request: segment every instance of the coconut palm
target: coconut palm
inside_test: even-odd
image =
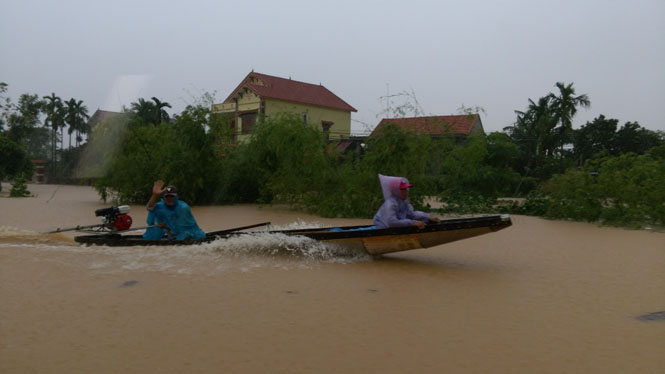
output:
[[[557,129],[558,136],[561,149],[561,157],[563,157],[563,147],[572,132],[572,119],[577,112],[577,107],[580,106],[584,108],[590,107],[590,101],[586,93],[575,97],[575,90],[572,83],[567,85],[562,82],[557,82],[555,86],[557,87],[559,91],[558,96],[552,93],[548,94],[552,101],[552,109],[559,125]]]
[[[70,149],[72,144],[71,139],[72,132],[76,132],[77,136],[77,142],[80,137],[79,132],[84,127],[86,122],[89,117],[87,113],[87,107],[84,105],[82,100],[77,101],[72,98],[66,102],[67,107],[66,110],[66,121],[68,125],[69,143]]]
[[[155,106],[155,115],[156,123],[158,124],[164,122],[168,122],[170,118],[168,113],[166,112],[165,107],[172,108],[170,104],[166,102],[162,102],[158,99],[156,97],[152,97],[153,102],[154,100]]]
[[[52,152],[53,172],[55,173],[57,162],[56,152],[57,152],[57,131],[64,126],[65,110],[61,99],[53,93],[49,96],[42,97],[46,100],[42,113],[46,114],[45,125],[46,127],[50,127],[52,131]]]
[[[144,123],[148,124],[149,123],[155,123],[155,105],[153,102],[144,100],[143,98],[139,98],[137,102],[131,103],[131,107],[130,111],[135,114],[142,119]]]
[[[527,166],[537,166],[543,163],[544,159],[552,154],[554,146],[553,130],[556,125],[556,120],[553,115],[550,103],[551,99],[548,95],[540,98],[537,103],[530,99],[528,108],[525,112],[515,111],[517,117],[515,125],[510,128],[512,138],[516,140],[522,147],[525,151],[528,161]]]
[[[86,139],[87,138],[87,134],[90,132],[90,128],[88,120],[86,120],[82,122],[77,130],[76,141],[76,146],[79,147],[81,142],[83,141],[83,139],[82,135],[86,135]]]

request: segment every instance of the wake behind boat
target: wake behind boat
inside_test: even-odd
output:
[[[220,240],[239,235],[269,234],[306,237],[315,240],[340,246],[357,251],[364,251],[372,255],[376,255],[422,248],[428,248],[447,243],[499,231],[512,225],[510,216],[506,215],[489,216],[443,220],[436,223],[430,223],[422,230],[414,226],[379,229],[374,229],[370,226],[354,226],[285,230],[239,231],[269,224],[268,222],[232,229],[207,233],[204,238],[189,240],[143,240],[141,235],[125,235],[122,230],[112,230],[99,234],[76,236],[75,241],[88,245],[117,246],[146,246],[195,245]]]

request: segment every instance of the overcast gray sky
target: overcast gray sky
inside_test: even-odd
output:
[[[118,110],[138,98],[155,96],[172,104],[174,113],[182,110],[199,91],[216,91],[220,103],[250,70],[316,84],[320,83],[359,110],[352,115],[354,131],[361,132],[376,125],[385,104],[379,97],[404,91],[414,92],[426,115],[455,114],[461,105],[483,107],[487,113],[482,118],[486,131],[498,131],[515,121],[514,110],[524,110],[530,97],[535,100],[554,90],[556,81],[573,82],[578,94],[587,93],[593,106],[581,110],[573,122],[576,128],[601,114],[621,121],[635,121],[652,130],[665,130],[665,0],[615,1],[611,0],[407,1],[208,1],[196,0],[184,2],[110,0],[106,1],[85,0],[77,1],[0,0],[0,80],[9,84],[9,94],[15,102],[21,93],[51,94],[84,100],[91,114],[97,109]]]

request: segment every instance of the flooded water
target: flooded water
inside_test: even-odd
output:
[[[665,365],[665,234],[603,227],[582,223],[552,221],[515,215],[510,229],[437,247],[392,254],[377,259],[360,253],[344,253],[311,240],[263,236],[215,242],[200,246],[131,248],[86,247],[75,244],[72,233],[39,234],[56,228],[98,223],[93,210],[105,207],[89,187],[30,185],[34,198],[6,199],[7,184],[0,202],[0,373],[6,373],[552,373],[664,373]],[[272,207],[251,206],[193,207],[194,215],[205,232],[269,221],[278,228],[362,224],[369,220],[326,219]],[[145,207],[131,206],[135,227],[146,221]]]

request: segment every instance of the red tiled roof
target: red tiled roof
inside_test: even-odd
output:
[[[246,87],[262,97],[313,105],[348,111],[356,112],[357,110],[323,86],[268,75],[254,72],[251,72],[229,96],[224,102],[227,103],[232,102],[233,97],[244,87]]]
[[[481,120],[478,114],[473,115],[459,115],[437,116],[422,117],[400,118],[383,118],[371,134],[372,137],[378,135],[383,131],[382,128],[388,124],[394,124],[405,130],[420,134],[429,134],[433,135],[440,134],[462,134],[467,135],[472,131],[474,123]]]

